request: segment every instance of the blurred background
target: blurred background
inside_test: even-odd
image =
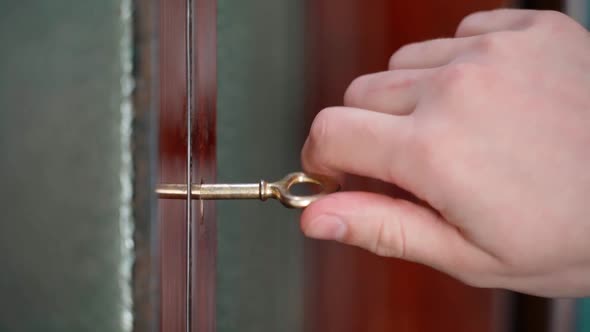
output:
[[[0,183],[0,331],[183,331],[186,318],[184,299],[184,203],[156,201],[149,193],[159,181],[183,181],[186,170],[186,145],[174,143],[186,138],[186,91],[174,84],[186,74],[185,0],[114,0],[92,1],[54,0],[0,1]],[[217,48],[206,52],[216,56],[217,79],[216,116],[216,140],[211,143],[217,155],[216,168],[218,182],[239,182],[278,179],[288,172],[300,169],[299,152],[313,116],[324,107],[340,104],[346,86],[358,75],[385,69],[389,56],[404,43],[452,35],[461,18],[474,11],[502,7],[561,10],[587,26],[590,22],[590,0],[459,0],[455,1],[329,0],[198,0],[217,6],[216,24],[203,27],[216,32]],[[220,202],[216,204],[217,252],[214,316],[218,331],[515,331],[590,332],[590,300],[546,299],[503,291],[470,288],[426,267],[373,256],[361,250],[304,239],[299,230],[298,213],[271,202]],[[263,162],[270,155],[273,162]]]

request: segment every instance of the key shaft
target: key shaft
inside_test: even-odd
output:
[[[328,194],[339,190],[339,185],[332,180],[326,177],[318,175],[311,175],[298,172],[289,174],[279,181],[270,183],[263,180],[255,184],[195,184],[191,185],[191,195],[192,199],[210,200],[241,199],[258,199],[263,201],[272,198],[279,200],[285,206],[291,208],[302,208],[306,207],[314,201]],[[188,186],[184,184],[160,184],[156,190],[158,197],[164,199],[186,199]],[[322,192],[313,195],[299,196],[291,193],[291,189],[294,185],[304,183],[319,185],[322,189]]]
[[[205,184],[197,185],[193,184],[191,187],[191,196],[195,199],[211,200],[238,199],[261,199],[260,192],[261,184]],[[187,197],[187,186],[180,184],[166,184],[158,186],[157,193],[160,198],[173,199],[183,199]]]

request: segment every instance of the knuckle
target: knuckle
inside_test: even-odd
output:
[[[348,87],[345,92],[344,97],[344,105],[348,106],[352,106],[352,107],[360,105],[364,94],[365,94],[366,88],[369,83],[369,75],[363,75],[353,80]]]
[[[438,83],[446,89],[464,89],[469,87],[470,83],[472,83],[476,75],[478,75],[480,71],[478,65],[474,64],[466,63],[458,63],[449,65],[440,70],[437,76]]]
[[[501,51],[506,40],[505,35],[501,35],[498,33],[494,34],[488,34],[478,37],[475,42],[475,49],[481,53],[488,54],[493,53],[497,53]]]
[[[410,43],[412,44],[408,44],[401,47],[390,57],[389,62],[389,69],[393,69],[401,67],[407,58],[408,54],[414,54],[417,48],[419,47],[417,43]]]
[[[397,219],[392,222],[392,220],[384,220],[381,221],[373,249],[373,251],[378,255],[386,257],[392,257],[402,259],[406,258],[406,238],[403,223],[401,220]],[[400,201],[400,209],[404,209],[402,201]]]
[[[323,141],[327,136],[329,129],[330,124],[333,120],[335,114],[336,108],[326,108],[319,112],[316,116],[311,126],[309,136],[311,143],[317,143]]]
[[[480,12],[475,12],[468,15],[463,18],[460,22],[457,28],[456,33],[458,35],[462,35],[473,29],[473,27],[479,25],[486,12]]]
[[[304,168],[310,170],[315,169],[321,165],[326,163],[327,155],[324,150],[325,143],[329,136],[330,129],[332,125],[336,110],[335,108],[328,108],[319,112],[312,123],[303,153],[303,163]]]

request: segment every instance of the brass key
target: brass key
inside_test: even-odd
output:
[[[328,194],[339,190],[339,185],[331,179],[327,177],[318,175],[312,175],[300,172],[289,174],[279,181],[270,183],[262,180],[258,183],[252,184],[193,184],[191,187],[191,199],[212,200],[239,199],[259,199],[263,201],[272,198],[279,200],[285,206],[291,208],[305,208],[314,201]],[[159,198],[168,199],[186,199],[187,195],[187,185],[181,184],[160,184],[156,190]],[[319,185],[322,189],[321,193],[305,196],[299,196],[291,193],[291,188],[297,184],[312,184]]]

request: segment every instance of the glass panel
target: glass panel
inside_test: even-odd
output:
[[[583,299],[578,301],[577,318],[577,327],[576,332],[590,332],[590,298],[587,299]]]
[[[222,182],[237,182],[279,179],[289,172],[300,169],[299,158],[303,131],[303,1],[279,0],[218,0],[218,180]],[[217,323],[219,331],[302,331],[303,241],[298,224],[298,211],[284,208],[277,201],[259,202],[252,201],[244,202],[218,202],[218,292]]]
[[[567,14],[588,28],[590,28],[590,0],[567,0],[566,3]],[[585,299],[581,299],[577,301],[577,306],[576,321],[577,327],[576,331],[581,332],[590,332],[590,297]]]
[[[83,1],[54,0],[50,1],[4,1],[0,13],[0,139],[2,189],[0,193],[0,331],[130,331],[132,322],[130,278],[132,258],[130,207],[131,189],[129,142],[131,115],[130,100],[131,66],[130,14],[130,0]]]
[[[582,24],[588,26],[588,22],[590,17],[590,0],[564,0],[564,7],[565,11],[568,15],[576,20]]]

